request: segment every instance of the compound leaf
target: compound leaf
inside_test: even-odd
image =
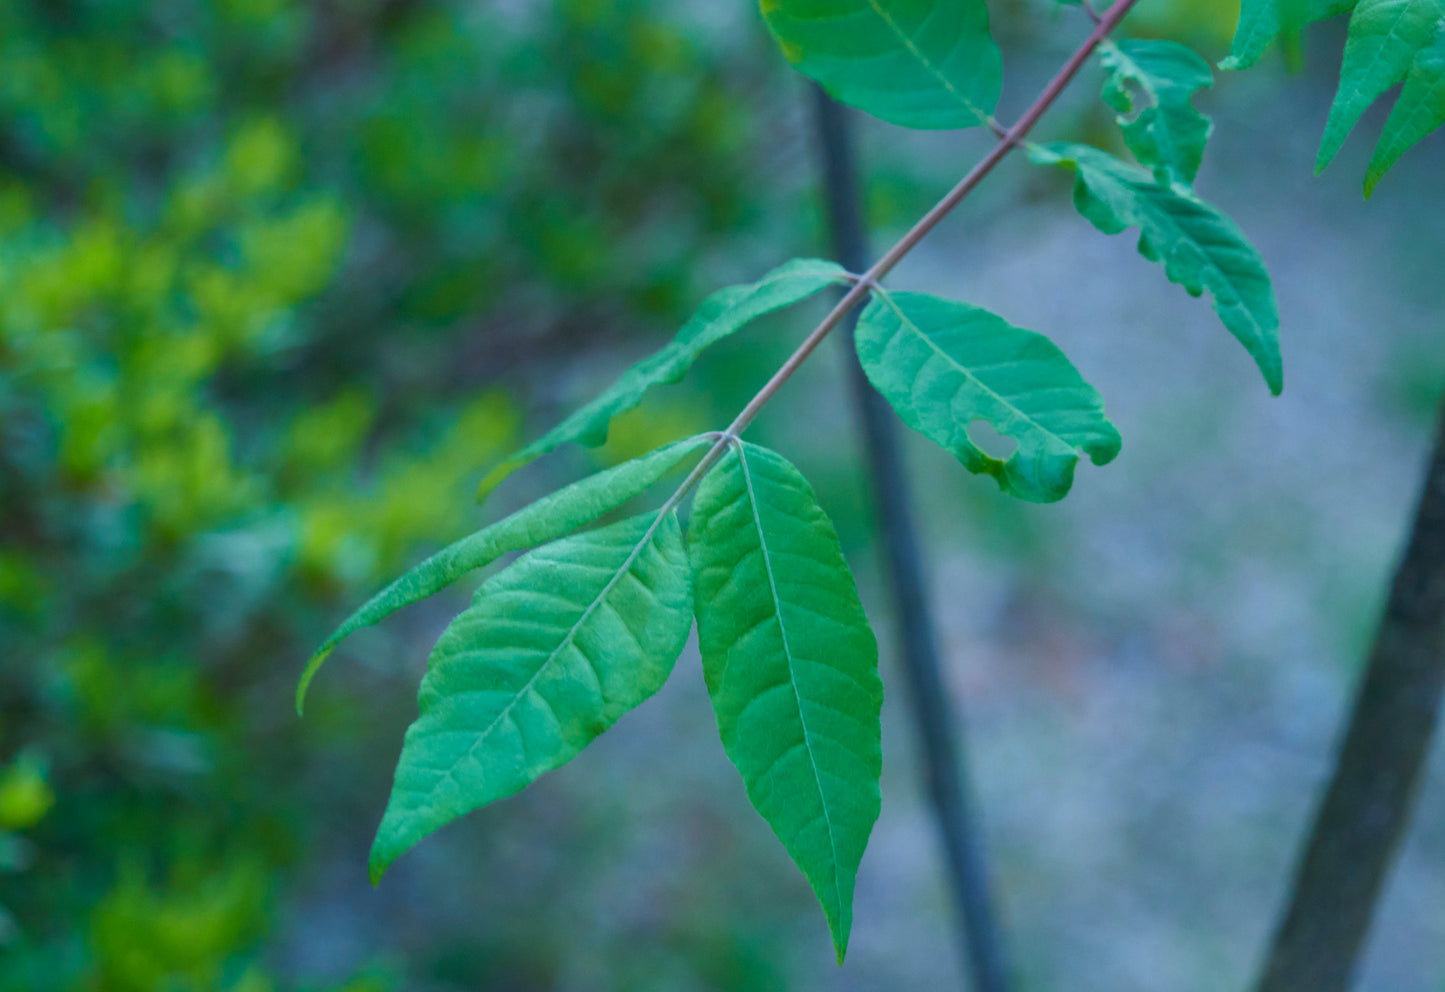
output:
[[[438,640],[419,691],[420,716],[406,732],[393,790],[370,855],[370,875],[375,883],[394,860],[434,830],[476,808],[519,791],[542,774],[563,764],[663,685],[692,628],[692,589],[687,554],[675,515],[649,514],[567,538],[531,552],[481,586],[472,606],[458,616]]]
[[[1120,449],[1120,434],[1104,416],[1102,399],[1048,337],[1010,325],[1005,319],[972,305],[918,293],[879,293],[865,310],[856,330],[857,354],[870,380],[908,425],[952,453],[970,471],[993,476],[1005,492],[1035,502],[1054,502],[1069,492],[1081,448],[1098,465],[1112,460]],[[979,419],[1017,441],[1017,448],[1007,460],[987,455],[968,438],[968,427]]]
[[[472,570],[484,566],[507,554],[551,541],[593,521],[645,491],[689,455],[713,442],[702,435],[668,444],[652,452],[579,481],[540,499],[511,515],[456,542],[429,557],[373,596],[332,633],[308,662],[297,687],[297,709],[300,713],[309,684],[322,664],[340,641],[360,628],[373,625],[403,607],[429,597]]]
[[[989,31],[988,10],[983,0],[761,0],[762,14],[789,61],[801,72],[820,83],[835,99],[897,125],[923,129],[965,128],[987,123],[998,100],[1002,77],[1002,56]]]
[[[696,592],[699,643],[707,682],[725,751],[742,776],[749,798],[801,870],[823,907],[841,963],[850,931],[855,876],[880,805],[882,685],[877,672],[877,647],[832,526],[799,471],[775,452],[740,442],[705,476],[695,498],[688,534]]]
[[[1274,395],[1282,390],[1282,366],[1278,342],[1278,314],[1273,289],[1261,257],[1227,216],[1180,185],[1160,186],[1151,175],[1089,145],[1058,143],[1031,148],[1031,159],[1038,164],[1061,166],[1075,170],[1074,202],[1079,212],[1105,234],[1117,234],[1132,226],[1140,227],[1139,251],[1146,259],[1163,263],[1167,277],[1195,297],[1207,290],[1212,294],[1214,312],[1254,359]]]
[[[1103,88],[1103,101],[1119,114],[1118,121],[1126,143],[1140,163],[1153,169],[1160,182],[1166,185],[1176,180],[1192,184],[1213,126],[1208,118],[1192,106],[1193,94],[1214,84],[1209,64],[1187,46],[1168,41],[1131,39],[1101,46],[1101,61],[1110,74]],[[1148,102],[1137,106],[1133,87],[1137,87]]]
[[[768,273],[756,283],[725,288],[709,296],[668,345],[627,369],[609,389],[565,419],[562,423],[494,468],[481,482],[477,498],[482,498],[513,472],[563,444],[573,441],[594,447],[605,442],[612,419],[637,406],[651,386],[680,382],[702,351],[764,315],[802,301],[829,286],[846,281],[847,271],[834,262],[812,259],[794,259]]]
[[[1385,170],[1408,147],[1441,124],[1440,97],[1430,93],[1440,89],[1440,54],[1435,42],[1445,18],[1445,0],[1360,0],[1351,16],[1342,64],[1340,83],[1329,114],[1316,165],[1317,173],[1327,166],[1368,107],[1393,86],[1403,81],[1414,84],[1398,115],[1391,113],[1370,171],[1375,181],[1366,180],[1370,191]]]
[[[1416,54],[1400,94],[1385,125],[1366,175],[1363,194],[1368,198],[1384,174],[1410,147],[1445,123],[1445,30],[1441,30],[1431,43]]]

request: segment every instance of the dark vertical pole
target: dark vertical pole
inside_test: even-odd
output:
[[[1445,410],[1444,406],[1410,537],[1396,574],[1331,779],[1296,874],[1286,910],[1272,944],[1258,992],[1342,992],[1351,986],[1379,897],[1411,815],[1445,687]]]
[[[977,827],[973,817],[952,715],[942,676],[905,476],[899,456],[895,416],[881,395],[872,388],[856,360],[849,361],[851,386],[861,426],[900,640],[900,650],[931,797],[946,856],[949,883],[962,923],[959,944],[977,992],[1009,992],[1010,980]],[[814,86],[815,106],[828,218],[837,260],[852,272],[864,272],[869,262],[851,134],[845,110]],[[857,310],[843,327],[850,349]]]

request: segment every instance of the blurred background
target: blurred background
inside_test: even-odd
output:
[[[820,911],[724,759],[691,646],[666,689],[567,767],[427,840],[372,890],[364,863],[430,644],[476,584],[468,583],[349,641],[314,686],[304,722],[291,709],[295,678],[314,645],[369,593],[419,557],[582,472],[727,421],[807,328],[807,309],[750,328],[616,427],[606,449],[562,452],[522,473],[480,509],[471,496],[481,472],[663,342],[707,292],[824,247],[806,88],[776,54],[750,3],[572,0],[3,0],[0,4],[0,990],[126,992],[962,989],[953,922],[901,691],[839,347],[825,348],[753,429],[803,467],[838,526],[884,646],[885,805],[860,875],[852,951],[837,968]],[[1084,469],[1062,505],[1024,506],[913,437],[908,440],[948,667],[1022,990],[1243,990],[1261,953],[1410,513],[1445,372],[1441,141],[1408,154],[1366,206],[1358,192],[1378,113],[1322,179],[1311,174],[1344,34],[1336,21],[1312,30],[1305,70],[1289,76],[1277,58],[1199,98],[1217,128],[1197,189],[1236,218],[1265,255],[1281,300],[1287,391],[1275,401],[1213,315],[1136,255],[1131,235],[1107,239],[1071,213],[1066,179],[1012,160],[892,280],[965,299],[1055,337],[1104,397],[1126,446],[1107,470]],[[1361,987],[1374,992],[1445,989],[1445,782],[1436,770],[1379,919]],[[875,244],[908,226],[987,147],[984,136],[905,133],[859,118]],[[1088,30],[1078,10],[1013,0],[991,5],[1008,64],[1001,120],[1011,120]],[[1146,0],[1127,28],[1192,42],[1211,63],[1224,55],[1237,10],[1226,0]],[[1091,69],[1036,134],[1115,145]]]

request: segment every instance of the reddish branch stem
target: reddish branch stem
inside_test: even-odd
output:
[[[1073,54],[1019,120],[1003,134],[993,150],[859,278],[833,309],[741,411],[726,432],[735,436],[747,427],[762,408],[794,373],[846,314],[863,301],[873,287],[895,268],[947,215],[953,211],[1006,156],[1018,146],[1068,86],[1094,51],[1119,24],[1138,0],[1118,0],[1101,17],[1089,37]]]
[[[690,473],[658,514],[660,521],[723,455],[729,440],[738,436],[843,318],[949,214],[953,211],[1010,152],[1017,148],[1073,80],[1087,60],[1130,11],[1138,0],[1117,0],[1097,21],[1094,29],[1015,124],[1002,133],[997,146],[907,232],[867,272],[861,275],[833,308],[735,418],[723,435]]]

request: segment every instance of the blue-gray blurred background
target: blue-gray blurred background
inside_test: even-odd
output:
[[[953,916],[913,750],[839,344],[823,349],[753,429],[805,469],[837,524],[884,645],[885,806],[861,870],[850,957],[838,969],[820,912],[723,757],[692,647],[663,691],[567,767],[427,840],[372,890],[364,863],[429,648],[472,584],[353,638],[316,683],[304,722],[291,711],[293,682],[312,647],[368,593],[427,552],[582,472],[727,421],[807,328],[807,309],[758,324],[617,426],[605,449],[563,452],[519,475],[480,509],[471,491],[483,471],[666,339],[706,293],[825,246],[806,89],[774,50],[751,4],[647,0],[5,0],[0,3],[0,990],[93,992],[847,990],[963,988]],[[1066,179],[1012,160],[896,273],[893,284],[963,298],[1054,337],[1103,394],[1125,449],[1057,506],[1020,505],[913,436],[906,441],[948,671],[1020,988],[1066,992],[1243,990],[1262,951],[1403,535],[1445,375],[1442,144],[1428,140],[1393,170],[1367,205],[1358,192],[1377,114],[1321,179],[1312,170],[1344,33],[1336,21],[1311,30],[1301,73],[1273,59],[1199,97],[1217,129],[1196,188],[1238,220],[1267,259],[1281,303],[1287,391],[1273,400],[1240,347],[1124,236],[1105,238],[1071,212]],[[1445,989],[1445,781],[1434,775],[1385,900],[1360,986],[1369,992]],[[858,118],[875,246],[898,234],[985,151],[988,136],[906,133]],[[991,5],[1008,61],[1002,119],[1015,116],[1089,28],[1078,9],[1011,0]],[[1126,29],[1192,42],[1211,63],[1224,55],[1236,12],[1227,0],[1145,0]],[[1091,68],[1037,135],[1118,144]]]

